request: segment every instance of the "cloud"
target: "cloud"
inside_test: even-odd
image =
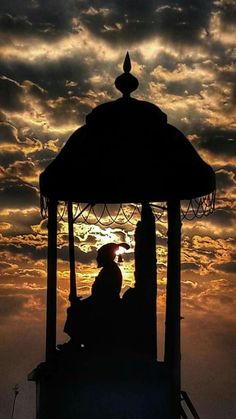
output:
[[[10,295],[7,299],[6,296],[0,296],[0,317],[8,317],[11,315],[15,315],[19,314],[27,301],[27,297],[23,296],[14,296]]]
[[[34,138],[29,138],[30,132],[29,134],[29,129],[21,129],[21,127],[17,128],[13,123],[7,122],[0,122],[0,153],[5,155],[5,153],[9,155],[13,154],[17,154],[21,156],[23,161],[25,157],[42,149],[42,143],[38,139]]]
[[[234,170],[219,169],[216,173],[216,177],[217,189],[220,190],[224,190],[236,187],[236,178],[235,174],[236,174],[235,170],[233,171]]]
[[[203,83],[210,83],[214,80],[215,76],[215,72],[210,66],[208,62],[208,66],[198,62],[196,63],[192,62],[189,66],[184,63],[178,63],[177,61],[176,65],[171,68],[165,67],[159,64],[155,68],[152,72],[151,76],[160,83],[165,83],[166,88],[169,94],[192,95],[198,93],[201,91]]]
[[[91,0],[85,4],[82,0],[77,2],[80,12],[80,22],[94,34],[102,38],[111,43],[136,43],[144,39],[148,39],[157,35],[161,37],[176,43],[182,42],[188,44],[195,43],[199,39],[200,31],[207,27],[210,14],[211,7],[210,3],[204,3],[204,5],[198,0],[193,1],[190,3],[186,1],[177,1],[159,2],[159,4],[152,2],[145,3],[141,1],[135,3],[131,0],[118,2],[112,1],[95,1]]]
[[[39,206],[39,196],[36,188],[24,183],[20,181],[12,181],[3,181],[0,185],[0,202],[2,208],[25,208],[29,206]]]
[[[5,208],[0,211],[0,217],[2,222],[0,225],[0,231],[3,225],[2,232],[5,237],[14,237],[18,235],[24,235],[32,233],[33,230],[32,227],[40,222],[41,220],[40,208],[31,208],[27,207],[26,209],[13,209]],[[7,226],[9,228],[3,228]]]
[[[14,318],[21,317],[24,321],[32,315],[36,316],[38,311],[42,312],[42,306],[45,302],[45,288],[41,287],[34,283],[27,282],[27,270],[25,270],[25,282],[17,286],[10,284],[0,285],[1,295],[1,301],[0,316],[2,320],[7,317],[13,316]],[[37,278],[38,274],[38,271],[33,272],[33,269],[32,272]]]
[[[93,262],[92,261],[96,260],[96,250],[94,249],[91,251],[87,252],[80,250],[80,248],[76,246],[75,247],[75,257],[76,261],[82,264],[89,265]],[[63,246],[58,249],[58,259],[60,259],[64,261],[69,261],[69,250],[67,245]]]
[[[2,261],[1,263],[0,261],[0,269],[3,270],[15,268],[13,267],[15,266],[7,262]]]
[[[24,155],[19,149],[19,151],[14,149],[14,146],[12,150],[10,149],[9,151],[5,149],[0,149],[0,166],[2,166],[2,169],[6,168],[10,165],[14,163],[16,161],[22,159],[23,161],[24,157]],[[6,147],[7,149],[7,146]]]
[[[236,261],[230,261],[225,263],[214,265],[214,266],[216,269],[229,274],[235,274],[236,272]]]
[[[41,82],[44,85],[50,84],[50,96],[47,90],[42,87],[37,83],[25,80],[20,83],[5,77],[0,80],[0,86],[2,80],[3,88],[3,95],[1,96],[0,103],[8,117],[12,122],[9,126],[8,131],[12,130],[11,141],[14,134],[16,141],[23,151],[28,154],[41,150],[43,141],[38,139],[35,133],[37,126],[40,130],[38,135],[42,138],[42,132],[47,133],[54,130],[63,135],[63,131],[68,135],[85,122],[85,116],[91,109],[91,104],[96,102],[96,95],[90,99],[90,103],[84,99],[78,97],[71,87],[66,86],[66,82],[70,76],[69,65],[61,63],[62,69],[56,69],[50,74],[50,66],[46,66],[47,71],[41,79],[39,70],[36,80]],[[6,121],[1,127],[2,135],[6,134]],[[53,73],[57,72],[57,78],[54,79]],[[82,81],[80,85],[80,93],[81,95]],[[82,80],[83,75],[78,71]],[[64,76],[63,71],[66,73]]]
[[[14,17],[8,13],[0,15],[0,27],[1,35],[4,36],[4,35],[17,36],[23,37],[28,36],[33,32],[33,27],[32,23],[28,20],[26,16],[18,16]]]
[[[0,101],[0,105],[4,110],[11,111],[9,112],[15,111],[15,112],[23,110],[24,106],[23,102],[21,100],[21,94],[22,90],[20,84],[15,81],[4,76],[0,76],[0,86],[1,92]]]
[[[3,14],[0,19],[1,35],[5,43],[9,44],[14,43],[15,39],[25,40],[30,38],[31,42],[38,40],[52,43],[59,39],[83,33],[87,29],[94,37],[98,37],[110,44],[134,44],[157,36],[174,44],[183,44],[191,45],[201,41],[201,35],[207,29],[211,15],[212,7],[211,1],[203,3],[199,0],[194,0],[190,3],[186,0],[152,2],[143,2],[139,0],[134,4],[133,0],[124,1],[90,0],[86,2],[82,0],[64,2],[61,0],[57,2],[53,1],[48,2],[42,1],[33,7],[33,3],[27,3],[19,9],[15,4],[11,6],[3,3],[2,8]]]
[[[27,256],[29,263],[33,263],[33,261],[41,260],[45,260],[47,255],[47,238],[39,235],[34,235],[25,235],[19,236],[19,235],[14,238],[8,238],[0,237],[0,252],[4,252],[6,251],[13,255],[23,256]],[[81,250],[75,245],[75,258],[78,263],[87,265],[91,265],[92,262],[96,260],[96,251],[94,248],[92,251],[86,252]],[[69,262],[69,252],[68,245],[66,244],[58,247],[57,252],[58,260]]]
[[[1,145],[4,144],[9,144],[7,145],[14,144],[17,142],[17,136],[18,136],[16,127],[14,126],[8,122],[0,122],[0,139]]]
[[[193,263],[182,262],[184,263],[181,263],[181,268],[183,271],[186,270],[191,270],[198,271],[200,268],[200,264],[195,263],[191,262]]]
[[[34,182],[38,185],[39,172],[36,171],[36,168],[34,163],[30,161],[15,161],[14,163],[10,164],[7,170],[6,169],[6,174],[10,177],[15,177],[20,179],[25,182]]]
[[[194,277],[194,281],[199,281],[200,277],[204,277],[212,274],[217,275],[217,266],[229,262],[233,257],[235,245],[235,240],[227,235],[223,238],[217,234],[215,238],[205,234],[210,232],[208,227],[201,232],[201,236],[196,234],[196,229],[190,228],[187,233],[193,233],[193,237],[185,235],[183,237],[181,253],[182,257],[182,267],[183,271],[187,276],[188,272],[188,268],[191,272],[191,278],[196,272],[198,276],[198,279]]]
[[[224,24],[226,24],[235,23],[236,17],[235,19],[236,5],[234,1],[235,0],[218,0],[214,2],[214,3],[216,7],[220,12],[221,18]]]
[[[211,220],[212,224],[217,226],[222,226],[222,228],[226,227],[231,226],[233,227],[235,222],[236,216],[233,211],[229,208],[227,209],[216,209],[211,216]]]
[[[1,6],[2,16],[1,14],[0,24],[1,36],[7,39],[13,40],[16,38],[21,39],[25,37],[29,37],[33,38],[36,37],[45,39],[49,42],[53,39],[60,37],[66,32],[70,30],[71,11],[73,6],[73,1],[69,0],[65,3],[61,0],[55,1],[53,0],[49,3],[43,0],[39,2],[35,1],[24,2],[19,6],[16,1],[10,4],[5,0],[3,0]]]
[[[10,177],[31,177],[34,172],[34,165],[32,162],[24,161],[17,161],[10,165],[6,172],[9,176]]]
[[[196,141],[198,146],[202,149],[208,151],[214,155],[225,157],[231,157],[235,155],[235,148],[236,146],[235,141],[235,137],[236,131],[232,129],[223,128],[217,127],[202,127],[199,131],[199,137]]]
[[[216,41],[229,46],[235,44],[234,35],[234,29],[236,20],[235,15],[236,9],[235,2],[231,0],[220,0],[214,2],[214,9],[211,17],[211,21],[209,27],[209,32],[215,41]]]

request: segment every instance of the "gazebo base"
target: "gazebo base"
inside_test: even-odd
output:
[[[61,419],[119,419],[174,419],[171,410],[171,402],[168,373],[165,364],[160,362],[117,360],[99,360],[88,361],[84,359],[75,363],[65,359],[56,363],[42,363],[29,375],[28,380],[36,382],[37,402],[37,419],[50,419],[54,418]]]

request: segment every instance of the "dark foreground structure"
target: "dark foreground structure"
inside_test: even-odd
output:
[[[168,124],[166,116],[156,105],[129,97],[138,86],[138,81],[131,73],[130,59],[127,53],[124,65],[124,73],[116,79],[115,84],[124,96],[117,100],[98,106],[86,117],[86,124],[74,133],[56,158],[40,176],[40,186],[42,198],[42,207],[48,217],[48,272],[47,297],[46,361],[40,365],[29,375],[29,379],[36,382],[37,394],[37,419],[101,419],[105,418],[134,419],[160,419],[199,418],[185,391],[181,393],[180,346],[180,306],[181,300],[180,273],[181,223],[183,215],[191,217],[211,214],[214,206],[215,175],[211,167],[204,162],[184,135],[176,128]],[[109,204],[116,204],[120,211],[123,204],[141,205],[141,217],[136,226],[135,235],[135,285],[113,303],[101,298],[100,302],[91,295],[91,300],[81,303],[76,291],[73,224],[76,217],[73,204],[84,203],[80,215],[97,205],[105,207]],[[76,315],[82,319],[83,306],[87,305],[84,323],[86,327],[83,335],[71,334],[71,342],[56,350],[57,235],[57,209],[60,202],[66,202],[68,218],[70,262],[70,307],[67,320],[72,326],[68,330],[77,330]],[[156,310],[157,282],[156,253],[156,226],[152,208],[160,201],[167,212],[168,228],[168,254],[165,341],[165,354],[163,362],[158,361]],[[181,200],[187,200],[186,210],[181,209]],[[188,405],[188,414],[183,407],[183,398]]]

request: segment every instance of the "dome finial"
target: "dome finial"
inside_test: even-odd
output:
[[[125,73],[129,73],[131,70],[131,63],[130,59],[129,52],[127,52],[123,65],[123,69]]]
[[[129,53],[127,52],[124,62],[123,67],[124,73],[117,77],[115,81],[115,85],[117,89],[123,93],[123,97],[130,97],[130,93],[135,90],[136,90],[139,84],[138,80],[130,73],[131,69],[131,63]]]

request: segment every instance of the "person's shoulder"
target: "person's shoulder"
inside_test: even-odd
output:
[[[121,270],[118,264],[114,261],[112,261],[112,267],[118,271],[122,271]]]
[[[115,269],[117,276],[122,277],[122,273],[120,268],[115,262]]]

